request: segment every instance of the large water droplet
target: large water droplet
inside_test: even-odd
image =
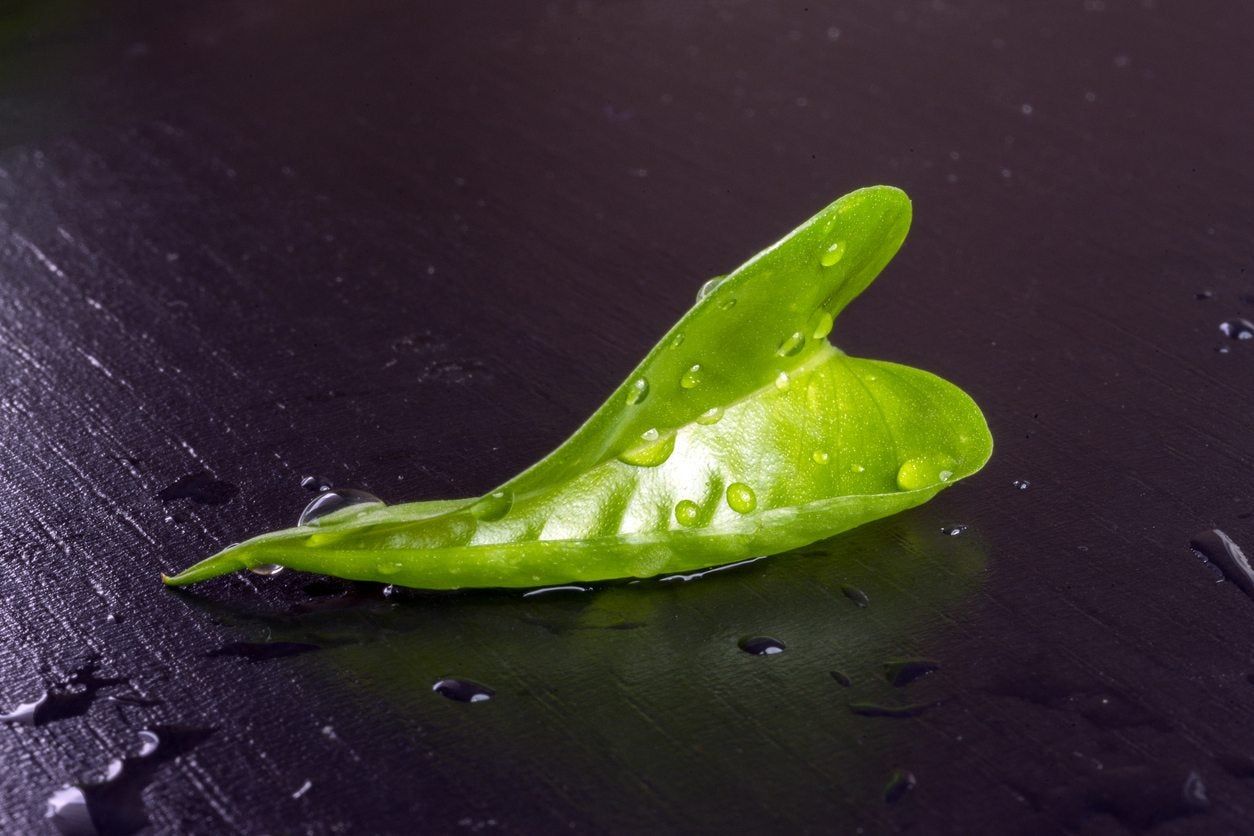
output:
[[[452,700],[469,703],[475,703],[487,701],[496,695],[494,690],[482,684],[466,679],[454,677],[447,677],[439,680],[432,686],[434,692]]]
[[[335,489],[321,494],[313,499],[302,512],[298,521],[298,526],[316,525],[323,519],[344,509],[354,506],[383,505],[382,500],[370,493],[355,489]]]
[[[1210,529],[1195,535],[1190,541],[1190,547],[1210,563],[1218,568],[1226,578],[1249,596],[1254,597],[1254,569],[1238,545],[1220,529]]]
[[[832,330],[834,322],[832,315],[825,310],[821,309],[816,311],[810,318],[807,325],[813,339],[822,339],[828,336]]]
[[[674,513],[677,521],[683,526],[690,527],[697,525],[700,514],[700,507],[694,501],[685,499],[676,504]]]
[[[701,383],[702,377],[702,369],[700,364],[693,364],[688,370],[683,373],[680,380],[680,386],[685,389],[692,389],[696,387]]]
[[[696,419],[697,423],[703,425],[712,425],[716,423],[723,417],[724,411],[721,407],[715,406],[700,414]]]
[[[644,401],[648,394],[649,390],[649,385],[647,380],[643,377],[637,379],[630,384],[627,391],[626,399],[627,405],[635,405]]]
[[[805,335],[798,331],[793,333],[782,340],[777,349],[776,355],[781,357],[788,356],[794,356],[800,352],[804,347],[806,340]]]
[[[786,647],[784,642],[769,636],[751,636],[742,638],[738,643],[739,648],[743,651],[752,655],[763,656],[776,655],[785,651]]]
[[[845,253],[845,242],[841,241],[836,241],[830,245],[821,255],[819,260],[822,267],[830,267],[836,265],[843,257]]]
[[[260,576],[273,576],[277,575],[283,571],[284,567],[280,564],[268,563],[262,563],[248,567],[249,571]]]
[[[502,519],[511,510],[514,500],[514,493],[506,488],[491,493],[485,496],[470,507],[470,513],[481,521],[489,522]]]
[[[751,512],[756,508],[757,502],[756,495],[750,486],[742,482],[734,482],[728,486],[726,493],[727,503],[736,513],[746,514]]]
[[[1254,323],[1242,318],[1230,320],[1223,322],[1219,325],[1219,330],[1226,336],[1232,339],[1244,341],[1254,339]]]
[[[674,432],[661,433],[656,429],[651,429],[642,434],[642,443],[619,454],[617,459],[625,464],[642,467],[653,467],[658,466],[665,462],[673,452],[676,437]]]
[[[896,478],[897,485],[900,490],[916,490],[939,484],[948,480],[941,475],[947,472],[952,479],[952,473],[945,462],[933,457],[920,457],[907,460],[900,466]]]
[[[697,294],[697,301],[701,301],[711,295],[725,279],[725,276],[716,276],[702,283]]]

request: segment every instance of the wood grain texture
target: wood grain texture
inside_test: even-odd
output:
[[[99,700],[83,715],[36,726],[0,724],[0,832],[40,832],[46,797],[137,746],[136,731],[159,722],[215,728],[211,737],[159,771],[144,796],[155,832],[354,833],[577,830],[1029,832],[1137,830],[1196,771],[1210,799],[1205,813],[1161,816],[1160,832],[1239,832],[1248,826],[1254,787],[1234,764],[1254,754],[1254,662],[1246,639],[1254,603],[1191,555],[1189,536],[1213,525],[1254,549],[1254,347],[1221,336],[1222,319],[1252,318],[1254,12],[1224,4],[1140,0],[1045,4],[999,2],[375,4],[277,2],[113,4],[11,2],[0,16],[0,711],[31,699],[90,657],[155,706]],[[880,181],[904,187],[915,201],[915,231],[881,280],[839,320],[833,340],[851,353],[918,365],[963,385],[986,410],[998,447],[985,472],[923,508],[798,553],[691,582],[647,583],[565,595],[384,596],[376,587],[305,588],[311,578],[235,576],[180,595],[161,588],[156,575],[296,517],[307,472],[396,501],[476,494],[528,465],[570,433],[690,303],[701,280],[731,268],[839,194]],[[240,488],[224,505],[157,499],[164,487],[199,472]],[[939,660],[941,669],[904,689],[887,684],[882,663],[911,655]],[[447,674],[489,683],[496,699],[467,706],[430,693]],[[259,661],[218,651],[237,642],[315,643],[321,650]],[[856,716],[854,701],[941,704],[908,719]],[[749,657],[735,642],[764,633],[789,644],[779,657]],[[890,806],[882,788],[897,767],[916,775],[917,787]],[[841,589],[863,588],[871,603],[859,609]],[[1147,799],[1119,800],[1127,786],[1146,787]]]

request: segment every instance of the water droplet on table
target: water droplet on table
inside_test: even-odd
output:
[[[332,483],[328,478],[314,475],[309,475],[302,477],[300,484],[302,488],[314,492],[324,492],[328,490],[332,487]]]
[[[83,715],[87,712],[102,690],[128,683],[128,679],[121,677],[101,677],[96,675],[97,665],[95,661],[89,661],[74,670],[63,680],[49,687],[34,700],[20,704],[9,712],[0,715],[0,721],[36,726]]]
[[[1219,329],[1223,334],[1231,339],[1242,341],[1246,341],[1254,339],[1254,323],[1241,318],[1224,321],[1219,325]]]
[[[1254,569],[1238,545],[1222,531],[1218,529],[1210,529],[1195,535],[1190,541],[1190,547],[1210,563],[1218,568],[1225,577],[1250,597],[1254,597]]]
[[[1017,489],[1021,491],[1027,490],[1030,486],[1030,482],[1026,480],[1018,479],[1013,481],[1013,486]]]
[[[238,487],[231,483],[217,479],[209,473],[202,472],[183,476],[159,492],[157,496],[163,503],[183,499],[189,499],[199,504],[220,505],[230,501],[239,491]]]
[[[849,585],[841,585],[841,592],[849,599],[855,603],[858,607],[863,608],[867,607],[869,603],[869,597],[864,591],[856,587]]]
[[[762,656],[776,655],[785,651],[786,647],[784,642],[769,636],[753,636],[740,639],[737,645],[741,650],[751,655]]]
[[[147,826],[150,822],[141,794],[152,781],[161,765],[189,751],[212,733],[209,729],[178,726],[155,726],[139,733],[138,753],[110,761],[102,780],[71,785],[55,791],[47,801],[46,818],[62,836],[103,836],[107,834],[131,834]]]
[[[890,684],[896,687],[903,687],[939,669],[941,664],[933,660],[921,659],[911,659],[889,660],[883,664],[885,677]]]
[[[941,532],[947,536],[960,536],[968,530],[968,526],[965,524],[948,524],[941,527]]]
[[[893,772],[887,782],[883,791],[883,796],[885,804],[896,804],[917,786],[917,780],[911,772],[898,769]]]
[[[383,501],[374,495],[361,490],[340,488],[325,492],[314,498],[303,510],[298,520],[298,526],[317,525],[318,521],[332,514],[353,506],[382,505]]]
[[[487,686],[467,679],[452,677],[448,677],[438,680],[433,686],[433,691],[451,700],[468,703],[475,703],[488,701],[495,696],[495,691]]]
[[[832,678],[839,684],[844,687],[850,687],[852,684],[852,679],[844,673],[838,670],[831,670],[829,672]]]

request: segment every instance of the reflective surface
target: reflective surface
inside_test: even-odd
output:
[[[435,831],[717,829],[959,833],[1135,830],[1241,832],[1252,818],[1251,599],[1189,551],[1191,537],[1217,527],[1248,555],[1254,546],[1253,345],[1218,328],[1250,318],[1254,175],[1248,102],[1253,21],[1226,5],[1120,2],[1063,4],[858,2],[842,4],[376,4],[368,16],[343,2],[113,3],[11,2],[0,15],[0,713],[67,686],[88,657],[114,686],[52,723],[0,723],[0,832],[39,832],[54,794],[102,780],[109,761],[138,753],[142,729],[215,728],[211,736],[145,766],[142,815],[156,832],[411,832],[416,820]],[[162,590],[157,576],[255,532],[290,524],[311,496],[299,483],[361,488],[389,503],[483,493],[560,443],[691,303],[698,287],[834,196],[876,181],[900,185],[915,199],[914,233],[880,282],[838,318],[832,340],[852,353],[930,369],[969,391],[988,416],[999,446],[987,469],[923,507],[800,554],[654,582],[534,595],[418,596],[285,573],[224,578],[188,595]],[[491,700],[465,704],[432,690],[450,676],[491,688]],[[884,665],[931,659],[940,669],[895,687]],[[736,644],[755,635],[785,642],[785,653],[758,658]],[[808,343],[833,326],[818,320],[801,330]]]

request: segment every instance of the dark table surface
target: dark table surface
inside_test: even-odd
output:
[[[545,3],[118,2],[8,0],[0,15],[0,712],[52,692],[44,706],[0,725],[0,832],[43,832],[46,800],[128,754],[122,777],[94,797],[100,828],[209,833],[747,830],[872,832],[1245,831],[1254,812],[1254,602],[1189,551],[1190,537],[1213,526],[1254,547],[1254,345],[1225,338],[1220,322],[1253,315],[1254,13],[1247,5],[1160,0],[1063,2]],[[231,542],[295,520],[309,473],[395,501],[471,495],[491,488],[562,441],[690,304],[701,280],[731,268],[840,194],[872,182],[902,186],[915,200],[913,235],[879,282],[841,318],[833,339],[849,352],[924,367],[960,384],[985,408],[998,448],[986,470],[925,506],[806,550],[705,578],[524,599],[516,593],[425,597],[296,576],[235,576],[175,594],[157,578]],[[471,677],[495,688],[495,699],[471,706],[431,693],[443,675]],[[932,658],[941,669],[903,688],[885,681],[886,660]],[[779,657],[753,658],[735,647],[743,634],[771,634],[789,645]],[[935,706],[912,717],[863,717],[849,708],[859,702]],[[912,773],[917,786],[887,804],[884,787],[896,769]],[[157,731],[159,751],[140,757],[142,729]],[[846,584],[866,590],[865,609],[840,594]]]

